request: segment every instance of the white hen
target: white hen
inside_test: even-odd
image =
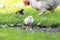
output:
[[[44,13],[45,12],[47,11],[45,10],[53,11],[54,11],[54,10],[60,3],[60,1],[58,0],[38,0],[40,1],[36,0],[25,0],[24,3],[25,5],[29,5],[29,3],[32,7],[41,11],[39,14],[40,15]]]

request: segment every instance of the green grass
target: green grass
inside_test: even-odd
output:
[[[10,25],[11,24],[17,24],[15,23],[23,24],[24,19],[30,15],[34,18],[34,22],[33,25],[36,26],[38,22],[40,22],[42,27],[43,26],[49,27],[53,25],[54,26],[55,25],[59,27],[60,27],[60,12],[59,11],[60,9],[57,8],[54,13],[52,13],[48,11],[44,14],[40,16],[35,16],[40,12],[36,10],[31,8],[32,7],[26,7],[25,9],[24,7],[25,14],[23,15],[18,15],[14,13],[1,14],[0,15],[0,25],[2,23]]]
[[[60,33],[58,32],[50,32],[52,33],[48,32],[42,32],[32,31],[28,31],[24,30],[17,28],[19,29],[15,28],[0,28],[0,40],[60,40],[60,35],[59,37]]]

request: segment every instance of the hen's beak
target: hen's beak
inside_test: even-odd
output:
[[[29,2],[26,0],[24,0],[24,4],[25,6],[29,5]]]

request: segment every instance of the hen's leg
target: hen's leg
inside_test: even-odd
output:
[[[46,9],[44,8],[40,10],[40,12],[37,16],[44,14],[46,11]]]

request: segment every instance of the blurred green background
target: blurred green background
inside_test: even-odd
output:
[[[16,23],[19,24],[23,24],[23,22],[26,17],[30,15],[34,18],[34,22],[33,25],[36,26],[38,22],[39,24],[39,22],[42,24],[40,24],[43,28],[43,26],[48,27],[49,27],[49,28],[53,26],[60,27],[60,6],[59,6],[55,9],[54,13],[53,13],[49,11],[48,11],[44,14],[40,16],[35,16],[40,12],[34,9],[30,6],[25,7],[23,3],[23,0],[0,0],[0,27],[4,27],[2,28],[0,28],[0,40],[60,40],[60,35],[59,37],[60,33],[60,32],[42,32],[34,31],[30,32],[32,31],[27,31],[22,29],[16,28],[13,27]],[[15,14],[16,12],[17,11],[22,9],[24,9],[25,13],[24,15],[19,15]],[[39,25],[39,27],[40,27],[40,26]],[[9,28],[6,28],[7,27]],[[10,29],[10,27],[11,27],[11,28]],[[13,25],[13,26],[12,26],[12,25]]]

